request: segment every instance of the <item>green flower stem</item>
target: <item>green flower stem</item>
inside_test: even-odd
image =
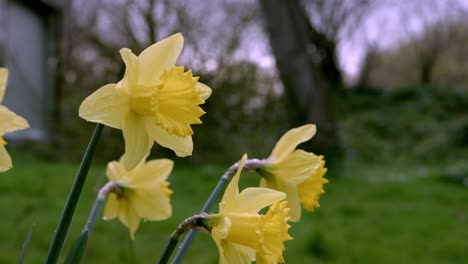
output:
[[[86,232],[91,233],[92,230],[97,219],[97,217],[103,206],[109,192],[116,188],[118,188],[116,183],[111,181],[110,181],[100,189],[97,198],[90,214],[88,218],[87,224],[85,226],[83,231],[88,231]]]
[[[185,219],[171,235],[158,261],[158,264],[167,264],[175,248],[178,243],[180,238],[187,230],[198,229],[204,229],[203,220],[209,215],[205,213],[200,213],[202,214],[195,215]]]
[[[207,213],[212,208],[216,201],[221,191],[225,186],[231,176],[235,174],[238,168],[239,163],[236,162],[225,172],[218,182],[216,186],[205,203],[200,213]],[[174,258],[171,264],[180,264],[196,234],[196,230],[190,230],[186,237],[185,237]],[[243,170],[248,171],[254,170],[261,167],[265,166],[268,162],[266,160],[252,159],[248,159],[245,164]]]
[[[33,232],[35,227],[35,224],[33,224],[29,230],[25,240],[23,243],[19,260],[19,264],[23,264],[24,260],[24,257],[29,244],[32,237]]]
[[[173,232],[170,237],[163,251],[163,253],[160,257],[158,261],[158,264],[163,264],[168,263],[169,260],[171,255],[179,241],[180,236],[181,235],[176,232]]]
[[[103,127],[103,124],[97,124],[94,131],[84,155],[70,192],[53,238],[45,263],[48,264],[52,264],[57,263],[57,261],[64,243],[78,200],[93,158]]]
[[[81,263],[81,259],[84,253],[86,246],[87,242],[92,231],[95,223],[102,208],[109,192],[115,190],[119,186],[114,182],[110,181],[105,185],[101,188],[99,192],[88,219],[87,223],[83,229],[79,238],[75,242],[65,262],[66,264],[68,259],[72,263]]]

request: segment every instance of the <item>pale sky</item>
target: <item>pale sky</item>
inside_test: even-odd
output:
[[[349,80],[358,75],[362,60],[368,46],[372,44],[380,48],[388,48],[409,36],[422,32],[423,26],[414,14],[418,12],[425,12],[429,20],[446,19],[445,13],[450,11],[450,5],[443,4],[451,1],[455,1],[464,6],[468,11],[468,0],[377,0],[378,7],[368,12],[363,22],[352,36],[346,36],[339,42],[338,51],[341,66]],[[274,69],[275,62],[270,50],[270,46],[261,23],[252,23],[242,32],[241,45],[235,54],[235,58],[252,61],[264,68]],[[209,15],[202,20],[201,27],[197,29],[202,37],[204,32],[212,30],[214,24],[224,23],[226,16],[236,16],[236,14],[228,13],[219,6],[221,2],[215,1],[209,6],[195,5],[199,0],[179,0],[188,6],[192,6],[192,12],[204,12]],[[259,0],[222,0],[226,3],[242,8],[249,8],[257,4]],[[102,32],[112,32],[113,26],[103,15],[98,26],[102,27]],[[217,68],[217,61],[208,61],[204,63],[207,68]],[[143,22],[134,21],[136,25]],[[80,0],[84,2],[93,0]],[[178,23],[176,19],[173,23]],[[142,31],[143,35],[147,33]]]
[[[383,49],[395,46],[401,41],[408,37],[421,32],[424,27],[424,23],[411,14],[415,9],[422,12],[426,12],[427,20],[432,20],[447,19],[447,15],[442,12],[450,12],[450,10],[438,10],[438,8],[450,8],[449,5],[441,7],[427,6],[423,6],[428,1],[422,0],[417,0],[402,2],[398,0],[381,0],[387,3],[367,14],[362,24],[353,36],[345,38],[339,43],[338,52],[341,66],[347,76],[348,81],[352,80],[359,72],[367,47],[371,44]],[[247,59],[256,63],[265,68],[273,68],[275,62],[270,50],[268,40],[263,31],[262,25],[253,25],[246,30],[244,39],[238,54],[238,58]],[[454,0],[461,4],[468,11],[468,0]],[[449,0],[436,0],[439,1],[451,1]],[[257,40],[253,41],[251,36]]]

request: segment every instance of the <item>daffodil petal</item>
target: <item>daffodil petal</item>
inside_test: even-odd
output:
[[[79,116],[84,119],[91,122],[100,123],[117,129],[121,129],[124,118],[130,109],[129,99],[127,95],[118,91],[115,84],[107,84],[96,91],[85,99],[80,106],[79,111]]]
[[[169,218],[172,214],[172,210],[169,199],[159,190],[160,184],[154,187],[158,189],[152,188],[148,188],[137,190],[135,190],[135,193],[132,197],[132,206],[136,211],[140,217],[150,220],[163,220]]]
[[[299,198],[299,194],[298,187],[293,183],[275,179],[276,178],[272,178],[267,181],[264,179],[261,180],[260,185],[262,187],[268,188],[282,192],[283,192],[287,195],[286,200],[288,202],[288,206],[291,210],[290,212],[291,220],[295,222],[299,221],[301,216],[301,203]]]
[[[235,244],[236,247],[240,248],[240,250],[244,251],[245,254],[247,254],[251,262],[256,260],[256,254],[255,250],[249,247],[238,244]]]
[[[224,250],[224,256],[227,261],[227,263],[246,264],[250,264],[251,262],[251,252],[247,247],[238,245],[234,243],[232,243],[228,241],[221,241],[222,246]]]
[[[104,220],[109,220],[113,219],[118,216],[119,212],[119,202],[116,194],[114,193],[109,193],[104,210]]]
[[[140,65],[140,72],[139,81],[144,84],[151,84],[156,83],[163,72],[168,69],[175,65],[177,59],[182,50],[184,41],[182,34],[177,33],[152,45],[143,51],[138,57]]]
[[[225,208],[232,208],[230,204],[232,204],[239,194],[239,190],[238,185],[241,173],[247,159],[247,153],[246,155],[245,153],[239,162],[237,171],[235,175],[231,180],[229,184],[226,188],[221,202],[224,203]]]
[[[6,107],[2,105],[0,105],[0,124],[2,124],[0,127],[0,135],[4,135],[6,133],[18,130],[24,129],[29,127],[29,125],[27,121],[10,110]]]
[[[153,160],[146,163],[141,163],[133,170],[129,173],[126,176],[127,187],[133,190],[131,201],[139,216],[151,220],[161,220],[166,219],[171,216],[172,212],[169,198],[165,194],[162,189],[162,185],[169,175],[173,167],[173,162],[168,159],[162,159],[158,160]]]
[[[288,155],[294,151],[294,150],[299,144],[309,140],[315,135],[316,131],[316,126],[312,124],[308,124],[303,126],[292,129],[285,133],[279,140],[274,148],[270,157],[275,160],[281,160],[288,156]]]
[[[286,194],[282,192],[266,188],[254,188],[250,187],[243,190],[231,205],[229,209],[227,207],[226,210],[231,212],[236,211],[242,213],[255,214],[263,208],[272,204],[276,201],[282,200],[286,198]]]
[[[256,259],[256,264],[267,264],[278,263],[278,257],[271,255],[261,254],[257,254]]]
[[[204,91],[200,94],[200,98],[204,100],[207,100],[210,96],[212,92],[211,88],[204,84],[199,82],[197,82],[195,88],[195,89],[199,91]]]
[[[173,168],[174,162],[169,159],[158,159],[156,160],[152,160],[145,163],[138,167],[138,169],[131,175],[132,179],[132,188],[139,188],[147,186],[154,186],[159,185],[168,178]]]
[[[276,175],[276,177],[292,182],[296,184],[300,184],[308,178],[320,167],[321,161],[320,157],[312,153],[307,152],[303,150],[298,149],[279,162],[274,164],[268,169],[270,173]]]
[[[118,182],[118,181],[123,179],[124,175],[126,175],[126,171],[123,166],[119,162],[115,161],[111,161],[113,162],[109,162],[106,169],[106,174],[109,179],[110,180],[114,182]]]
[[[3,100],[6,88],[6,86],[8,79],[8,69],[4,68],[0,68],[0,102],[4,101]]]
[[[213,231],[211,232],[213,240],[215,243],[218,249],[220,258],[219,259],[219,264],[229,264],[226,259],[225,257],[224,250],[223,248],[221,239],[217,236],[217,232],[213,229]]]
[[[268,186],[268,182],[263,178],[261,178],[259,185],[260,187],[265,188],[269,188]]]
[[[153,144],[153,141],[150,137],[147,131],[145,126],[144,119],[131,112],[129,112],[125,118],[122,127],[123,136],[125,141],[125,152],[122,157],[122,161],[126,170],[129,171],[137,166],[148,155]]]
[[[131,50],[127,48],[124,48],[120,50],[120,52],[121,56],[126,66],[124,76],[122,80],[117,83],[116,88],[120,90],[124,93],[130,94],[132,89],[136,85],[133,85],[137,83],[139,70],[139,64],[137,56],[133,54]]]
[[[215,215],[211,215],[210,217],[210,221],[212,221],[216,222],[216,224],[213,228],[211,232],[211,234],[214,240],[220,240],[225,239],[228,235],[230,231],[232,223],[228,217],[227,217],[223,214],[217,214]]]
[[[138,228],[141,219],[138,215],[136,209],[132,207],[132,204],[128,202],[121,202],[120,207],[120,211],[118,216],[120,221],[125,225],[128,227],[131,238],[134,239],[134,234]]]
[[[181,137],[174,135],[169,134],[166,130],[154,124],[154,121],[150,118],[146,118],[146,124],[148,131],[150,134],[152,139],[162,146],[170,149],[174,151],[178,157],[184,157],[192,155],[193,147],[193,142],[191,136]]]
[[[300,220],[302,212],[301,202],[300,201],[297,187],[291,184],[285,184],[285,185],[282,189],[287,195],[286,201],[288,201],[288,207],[292,210],[290,211],[291,221],[297,222]]]
[[[12,168],[12,162],[10,157],[4,146],[0,144],[0,172],[3,172],[8,170]]]
[[[218,215],[214,215],[210,216],[211,219],[215,218],[216,224],[212,229],[211,231],[211,235],[218,249],[220,257],[219,262],[220,263],[228,264],[227,260],[225,258],[224,249],[222,244],[222,240],[226,238],[228,235],[230,231],[231,226],[231,222],[229,218],[221,214],[216,214]]]

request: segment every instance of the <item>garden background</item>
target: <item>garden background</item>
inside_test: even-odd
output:
[[[245,0],[194,1],[190,0],[48,1],[0,0],[0,64],[9,68],[11,75],[5,100],[7,106],[30,121],[32,130],[9,134],[7,147],[12,154],[14,169],[0,175],[0,263],[16,263],[29,230],[34,226],[24,263],[43,262],[66,198],[94,126],[78,117],[78,107],[83,99],[104,84],[119,81],[125,71],[118,50],[128,46],[136,55],[152,43],[180,31],[185,37],[184,50],[178,64],[190,69],[214,90],[204,107],[203,125],[194,126],[194,153],[190,158],[178,158],[171,151],[155,146],[151,157],[168,157],[176,161],[171,177],[173,217],[164,222],[144,222],[132,242],[126,228],[117,221],[97,222],[83,263],[155,263],[169,235],[183,219],[198,212],[224,170],[247,152],[250,158],[266,158],[279,137],[290,128],[308,123],[317,123],[318,135],[302,148],[324,155],[328,166],[326,193],[320,199],[321,207],[290,228],[294,240],[286,242],[285,260],[289,263],[468,263],[468,40],[468,3],[464,0],[380,0],[293,0],[289,1]],[[124,150],[121,132],[105,127],[63,253],[67,251],[83,226],[99,189],[105,182],[104,169],[107,161],[118,159]],[[198,235],[186,258],[186,263],[218,263],[218,253],[208,235]],[[243,178],[242,185],[257,185],[259,180],[253,172]]]

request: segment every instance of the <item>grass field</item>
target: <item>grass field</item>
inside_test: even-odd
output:
[[[441,176],[448,164],[431,164],[424,166],[409,162],[397,164],[388,163],[370,164],[347,162],[330,169],[329,182],[325,187],[327,193],[320,199],[321,207],[313,213],[305,213],[301,223],[293,225],[290,232],[294,240],[286,242],[285,260],[289,263],[468,263],[468,187],[442,180]],[[23,242],[31,226],[35,225],[34,232],[25,257],[25,263],[43,263],[53,232],[79,164],[44,162],[24,154],[13,153],[15,168],[0,175],[0,210],[2,214],[0,221],[0,263],[17,263]],[[89,242],[89,246],[83,263],[155,263],[169,235],[181,220],[199,211],[203,202],[224,170],[221,166],[207,166],[199,168],[180,167],[176,164],[172,177],[174,193],[173,198],[173,217],[165,222],[142,222],[134,241],[130,240],[127,229],[116,220],[108,222],[98,221]],[[105,183],[104,164],[94,164],[87,180],[64,252],[68,250],[73,239],[77,237],[85,222],[99,187]],[[218,259],[216,247],[208,235],[199,234],[189,251],[185,263],[217,263]],[[256,184],[259,178],[253,173],[245,174],[243,186]]]

